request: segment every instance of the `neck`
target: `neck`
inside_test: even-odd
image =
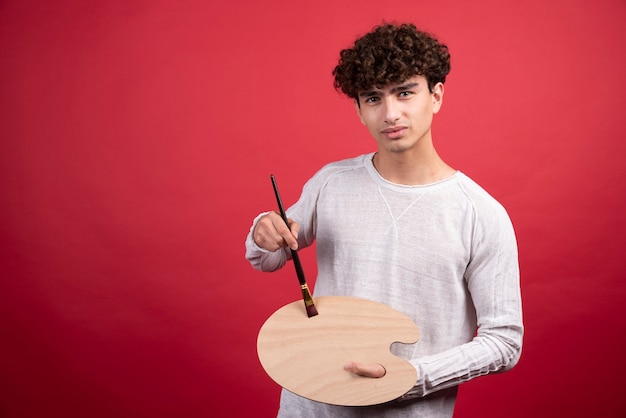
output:
[[[407,185],[422,185],[431,184],[446,179],[454,174],[455,170],[443,161],[439,156],[434,148],[430,148],[429,152],[424,152],[417,154],[406,152],[395,153],[379,149],[372,159],[375,168],[383,178],[393,183]]]

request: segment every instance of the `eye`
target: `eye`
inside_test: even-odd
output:
[[[373,104],[379,101],[379,98],[375,96],[371,96],[365,99],[365,103],[372,104]]]
[[[413,96],[413,92],[409,91],[403,91],[399,93],[399,97],[406,98],[411,96],[412,94]]]

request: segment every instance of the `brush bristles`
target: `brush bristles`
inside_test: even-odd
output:
[[[307,316],[310,317],[308,318],[318,315],[318,312],[314,304],[312,304],[307,306],[306,307]]]

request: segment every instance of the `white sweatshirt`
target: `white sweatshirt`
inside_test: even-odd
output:
[[[520,356],[523,332],[517,246],[513,228],[505,209],[482,188],[461,172],[434,184],[419,186],[405,186],[388,182],[378,174],[372,163],[372,153],[326,165],[307,182],[297,203],[286,214],[300,224],[299,248],[303,249],[316,241],[318,272],[313,296],[337,295],[363,297],[389,305],[413,319],[420,329],[420,340],[414,345],[394,345],[393,353],[410,361],[417,370],[417,382],[411,391],[400,400],[374,407],[341,407],[314,402],[283,391],[279,416],[290,417],[452,417],[458,383],[492,372],[508,370],[516,364]],[[246,256],[254,268],[263,271],[273,271],[282,267],[290,257],[289,250],[268,252],[255,245],[250,232],[246,242]]]

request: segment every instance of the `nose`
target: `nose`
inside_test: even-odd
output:
[[[401,116],[400,105],[397,101],[394,96],[387,96],[384,100],[384,105],[385,123],[390,124],[388,125],[393,125],[399,120]]]

